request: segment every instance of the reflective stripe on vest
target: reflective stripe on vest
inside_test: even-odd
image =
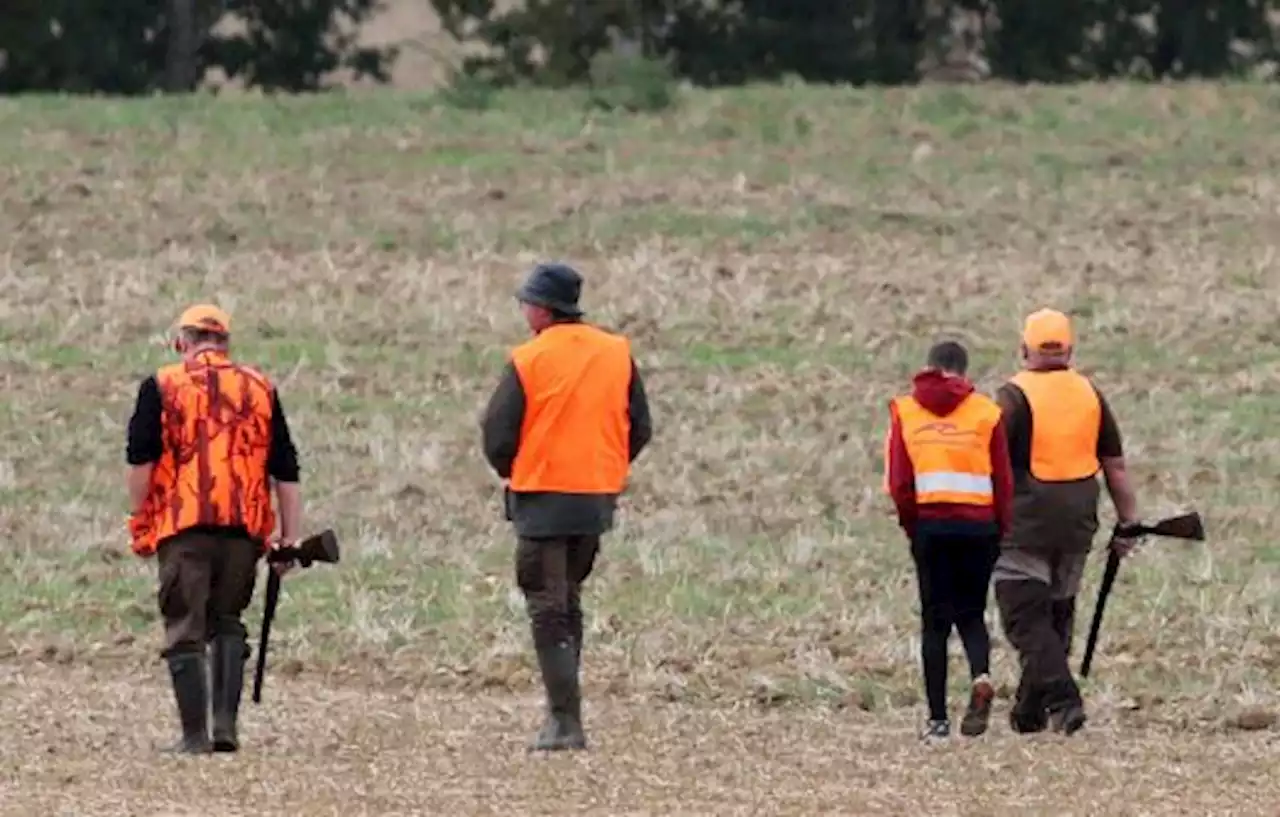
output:
[[[173,364],[160,369],[155,375],[161,396],[164,449],[152,472],[151,485],[143,510],[131,524],[134,536],[133,550],[141,556],[153,552],[165,540],[194,526],[242,527],[250,538],[263,542],[273,533],[276,521],[271,501],[267,463],[271,441],[273,387],[267,378],[253,369],[233,363],[220,353],[206,352],[193,361]]]
[[[957,472],[930,472],[932,473],[917,474],[915,478],[915,487],[917,494],[927,494],[941,492],[960,494],[969,494],[985,498],[993,498],[993,484],[991,476]]]
[[[1097,448],[1101,425],[1101,403],[1097,393],[1087,378],[1070,369],[1043,371],[1024,371],[1012,378],[1011,383],[1019,388],[1027,400],[1031,421],[1029,470],[1035,479],[1044,482],[1064,482],[1092,478],[1100,469]]]
[[[524,392],[525,408],[518,449],[509,483],[512,491],[596,494],[620,494],[629,472],[630,435],[629,396],[632,367],[628,340],[585,323],[555,324],[515,350],[511,356]]]
[[[993,400],[972,392],[948,415],[941,417],[930,412],[911,396],[896,398],[893,408],[898,415],[906,448],[915,476],[916,500],[918,504],[956,504],[990,506],[994,501],[990,448],[992,435],[1000,419],[1000,410]]]

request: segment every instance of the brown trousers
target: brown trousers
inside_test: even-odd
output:
[[[519,538],[515,564],[517,582],[525,597],[535,647],[540,648],[555,646],[572,639],[580,650],[583,637],[583,614],[581,604],[581,586],[592,572],[599,548],[600,536],[570,536],[553,538]]]
[[[997,563],[994,579],[995,597],[1006,636],[1019,655],[1021,675],[1012,715],[1022,731],[1033,731],[1041,726],[1044,713],[1059,711],[1082,700],[1069,664],[1074,623],[1075,603],[1088,553],[1083,551],[1048,554],[1006,549]]]
[[[241,617],[253,598],[260,547],[252,540],[236,535],[189,530],[165,541],[158,550],[159,570],[158,602],[165,629],[164,656],[203,651],[208,640],[218,635],[233,635],[244,639],[248,635]]]

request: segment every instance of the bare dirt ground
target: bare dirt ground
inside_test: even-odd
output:
[[[1274,395],[1280,383],[1276,105],[1268,88],[1204,86],[845,90],[770,87],[689,94],[664,114],[636,119],[590,112],[576,94],[498,94],[485,110],[462,110],[422,94],[383,93],[298,99],[0,100],[0,716],[4,814],[787,813],[1274,814],[1275,717],[1280,660]],[[994,671],[1003,690],[989,736],[922,747],[915,592],[910,560],[878,485],[887,399],[904,388],[935,338],[958,337],[971,347],[973,379],[988,393],[1013,372],[1021,316],[1048,303],[1073,313],[1081,359],[1120,414],[1145,516],[1199,507],[1210,533],[1203,547],[1154,542],[1121,572],[1087,694],[1092,720],[1079,739],[1014,739],[1005,723],[1014,656],[997,640]],[[309,527],[335,526],[345,545],[343,565],[290,576],[277,623],[265,706],[246,705],[246,753],[196,764],[156,760],[150,748],[173,734],[173,703],[158,661],[154,568],[126,553],[122,437],[139,379],[167,359],[164,331],[185,304],[209,298],[233,312],[236,352],[276,378],[302,451]],[[477,419],[509,348],[527,336],[511,294],[533,262],[566,258],[584,270],[590,318],[628,333],[649,383],[658,436],[638,465],[588,594],[586,679],[593,752],[574,758],[526,758],[540,703],[497,485],[480,458]],[[1093,562],[1086,577],[1076,661],[1102,566]],[[957,712],[965,691],[957,647],[951,689]]]
[[[1096,724],[1077,741],[1043,736],[1019,740],[1005,734],[939,748],[902,740],[902,717],[728,709],[609,698],[588,707],[595,747],[587,754],[550,757],[526,755],[523,745],[536,701],[532,696],[397,693],[311,682],[275,684],[262,708],[246,707],[243,752],[231,758],[155,760],[153,747],[172,737],[164,687],[136,677],[102,676],[89,670],[0,667],[0,689],[19,738],[4,741],[0,762],[7,774],[0,814],[186,815],[627,814],[936,814],[940,815],[1273,814],[1280,791],[1274,772],[1274,737],[1207,734],[1192,738],[1158,730],[1132,732],[1108,723]]]

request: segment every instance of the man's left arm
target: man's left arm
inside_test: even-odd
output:
[[[519,374],[513,363],[508,363],[501,380],[489,400],[482,423],[483,448],[486,459],[498,476],[509,481],[518,451],[526,407],[526,400]]]
[[[1096,453],[1102,468],[1106,485],[1115,507],[1118,519],[1122,524],[1138,522],[1136,493],[1128,474],[1122,439],[1118,423],[1108,403],[1101,393],[1097,392],[1100,404],[1101,414]]]
[[[302,506],[299,459],[285,412],[277,390],[272,388],[271,436],[267,464],[269,476],[274,480],[280,518],[279,535],[281,543],[292,545],[301,536]]]
[[[126,446],[126,460],[129,468],[126,474],[126,483],[130,501],[131,514],[137,515],[142,511],[150,491],[152,472],[163,451],[162,400],[157,380],[154,376],[147,378],[140,384],[133,412],[128,423]]]
[[[633,462],[649,443],[652,437],[652,420],[643,381],[638,367],[633,359],[631,363],[631,377],[629,389],[628,411],[630,423],[629,444],[629,461]]]

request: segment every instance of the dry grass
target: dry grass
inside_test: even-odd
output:
[[[231,816],[493,814],[725,815],[902,814],[958,815],[1005,814],[1081,817],[1146,814],[1274,814],[1274,743],[1262,734],[1204,736],[1193,740],[1168,731],[1102,726],[1072,742],[1041,736],[1018,742],[1006,736],[930,748],[901,737],[913,725],[899,715],[825,717],[822,712],[730,712],[676,705],[649,707],[621,698],[601,699],[590,710],[596,733],[594,752],[569,757],[529,758],[523,744],[535,698],[491,694],[418,697],[308,683],[290,684],[288,698],[275,696],[268,707],[247,711],[243,729],[256,746],[237,757],[155,762],[151,744],[170,738],[172,725],[155,704],[169,693],[158,684],[101,678],[82,670],[9,671],[0,667],[0,684],[10,719],[36,724],[30,745],[7,739],[0,750],[7,781],[0,784],[0,814]],[[105,764],[97,752],[116,755]]]
[[[690,95],[681,109],[658,119],[586,118],[575,96],[503,96],[488,113],[455,112],[419,96],[380,94],[355,99],[0,103],[0,319],[3,422],[0,430],[0,612],[8,740],[2,759],[17,787],[0,799],[7,813],[169,813],[268,798],[260,813],[541,812],[552,769],[519,754],[537,713],[533,672],[496,485],[478,453],[477,416],[509,347],[525,336],[510,293],[534,259],[563,256],[583,268],[591,317],[630,333],[649,381],[658,427],[590,587],[586,668],[597,754],[571,761],[573,790],[600,812],[891,812],[933,796],[943,813],[1044,809],[1066,797],[1082,813],[1259,813],[1277,800],[1276,780],[1258,765],[1272,734],[1235,731],[1236,713],[1273,704],[1278,651],[1274,479],[1280,460],[1267,411],[1280,374],[1275,342],[1277,207],[1274,141],[1280,110],[1265,88],[1199,86],[867,91],[764,89]],[[1078,743],[1009,737],[1002,704],[990,738],[927,755],[910,733],[919,712],[913,579],[904,544],[878,492],[878,455],[887,398],[902,388],[936,335],[963,337],[985,390],[1012,372],[1021,314],[1047,302],[1076,314],[1083,360],[1120,412],[1148,516],[1195,505],[1209,524],[1208,547],[1154,544],[1121,574],[1089,694],[1095,728]],[[235,788],[203,771],[204,800],[177,801],[178,774],[147,768],[149,743],[173,726],[159,665],[152,567],[124,557],[123,427],[139,377],[167,358],[156,337],[185,303],[211,297],[233,310],[239,352],[277,377],[303,449],[310,524],[340,530],[348,561],[290,579],[279,622],[269,706],[248,716],[249,745]],[[1001,681],[1013,681],[1010,653],[1001,643],[995,657]],[[1100,566],[1092,565],[1084,594],[1090,608]],[[322,769],[324,784],[303,784],[305,766]]]

